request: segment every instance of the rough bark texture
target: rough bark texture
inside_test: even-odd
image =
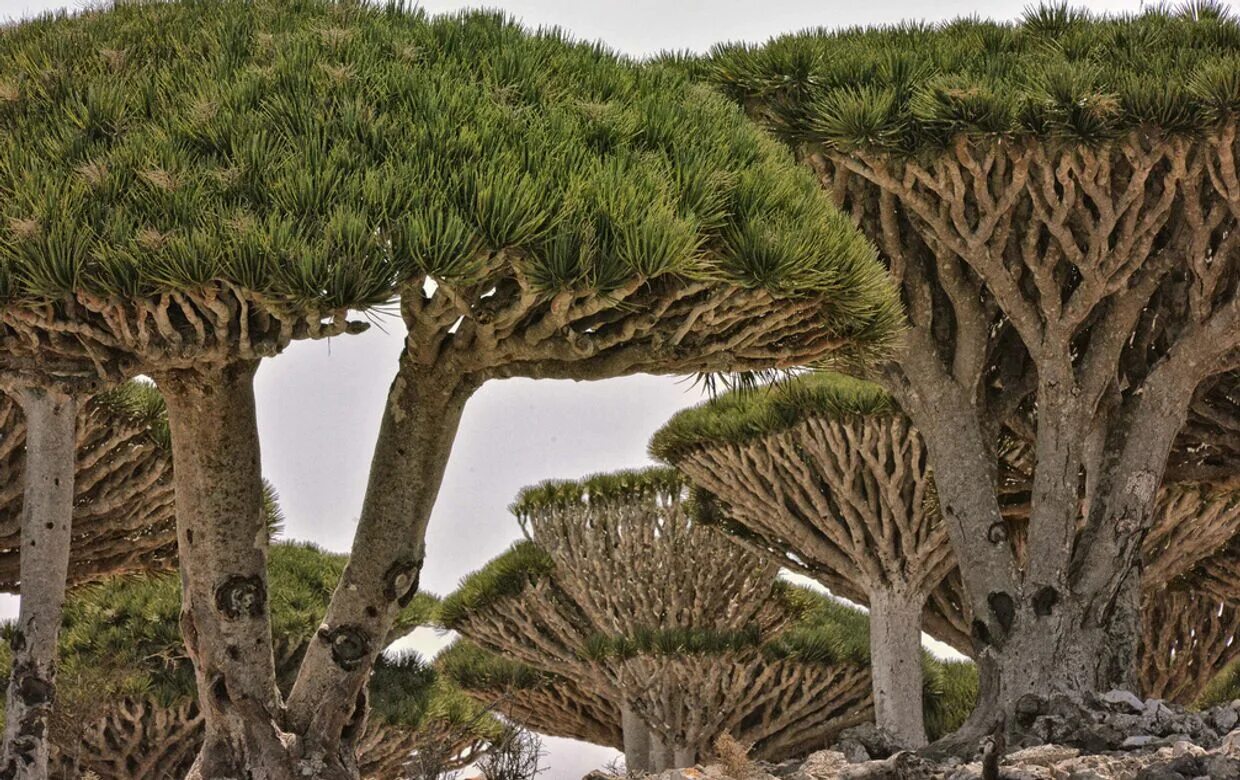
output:
[[[28,424],[21,539],[21,582],[23,594],[11,641],[13,669],[7,692],[3,752],[0,762],[0,778],[47,778],[49,754],[48,729],[54,701],[57,646],[70,557],[73,511],[77,401],[74,396],[41,388],[24,388],[17,394]]]
[[[174,451],[179,554],[183,589],[182,633],[187,651],[194,662],[199,702],[205,721],[204,743],[190,776],[195,778],[246,777],[265,780],[295,776],[290,750],[280,738],[280,697],[277,689],[266,586],[266,552],[269,534],[264,515],[259,446],[252,383],[256,362],[224,364],[215,370],[158,377],[166,399]],[[338,757],[334,770],[352,763],[352,756]]]
[[[148,421],[134,418],[97,397],[83,404],[77,419],[72,548],[68,583],[69,587],[120,572],[171,568],[175,563],[176,542],[170,447],[153,435]],[[0,537],[0,590],[17,592],[20,582],[19,569],[23,486],[21,477],[25,470],[27,427],[18,403],[0,395]]]
[[[883,379],[927,439],[943,509],[968,594],[982,683],[981,702],[962,737],[981,734],[1026,694],[1133,686],[1138,636],[1139,550],[1154,520],[1154,501],[1174,441],[1189,418],[1189,406],[1202,383],[1240,363],[1240,261],[1240,179],[1235,122],[1230,120],[1192,140],[1134,134],[1099,148],[1038,142],[957,139],[938,156],[918,161],[860,151],[806,150],[806,159],[881,250],[902,287],[912,326],[902,355]],[[1025,567],[1018,566],[1000,511],[995,449],[1001,429],[1036,403],[1035,460]]]
[[[889,732],[901,745],[912,748],[923,747],[926,743],[922,698],[922,654],[920,628],[921,599],[908,597],[903,594],[877,590],[870,594],[870,649],[876,725]]]

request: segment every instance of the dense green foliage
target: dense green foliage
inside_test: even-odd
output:
[[[438,624],[450,629],[454,628],[474,612],[480,610],[501,599],[519,594],[529,583],[550,575],[554,569],[553,560],[532,541],[520,541],[476,571],[463,578],[457,590],[443,599],[436,613]]]
[[[817,372],[784,379],[766,386],[733,390],[678,413],[653,436],[650,448],[652,456],[673,464],[696,448],[709,445],[743,442],[789,429],[807,418],[837,418],[855,415],[891,414],[895,408],[889,396],[875,384],[831,372]]]
[[[931,659],[924,665],[923,690],[925,713],[925,725],[928,738],[933,741],[956,731],[965,721],[973,709],[978,695],[978,677],[976,665],[969,661],[947,661]]]
[[[128,296],[197,288],[221,280],[274,300],[315,309],[365,308],[390,300],[400,282],[478,283],[517,271],[535,291],[610,290],[627,281],[671,274],[793,293],[827,293],[826,320],[864,341],[885,341],[899,318],[898,304],[866,242],[822,196],[811,177],[722,98],[672,69],[642,66],[553,30],[532,34],[497,13],[432,17],[398,2],[375,4],[318,0],[182,2],[124,3],[74,16],[48,16],[0,31],[0,295],[19,300],[53,299],[75,292]]]
[[[98,697],[148,696],[165,705],[195,697],[193,670],[181,641],[179,621],[181,606],[180,580],[175,573],[118,577],[75,590],[65,605],[60,642],[59,660],[62,688],[91,686]],[[308,544],[278,543],[271,546],[269,561],[269,599],[278,660],[294,661],[315,633],[347,558],[341,555],[330,554]],[[416,690],[427,677],[422,663],[409,659],[385,662],[384,680],[395,691],[402,676],[409,680],[398,689]],[[428,622],[435,607],[435,598],[420,593],[399,616],[397,629],[406,631]],[[376,710],[383,718],[385,704],[391,704],[393,716],[405,717],[411,704],[401,697],[377,695]],[[292,669],[280,669],[282,680],[295,670],[295,664]]]
[[[1058,138],[1070,143],[1100,143],[1137,129],[1175,133],[1192,132],[1240,111],[1240,26],[1224,7],[1198,3],[1184,9],[1158,3],[1132,16],[1101,16],[1059,5],[1032,7],[1018,23],[1003,23],[967,18],[944,24],[909,22],[887,27],[816,30],[781,36],[762,46],[732,45],[717,47],[708,63],[691,66],[738,101],[756,109],[775,131],[791,141],[827,144],[845,150],[863,148],[906,154],[935,151],[957,135]]]
[[[435,658],[435,667],[456,684],[465,690],[494,692],[538,688],[547,684],[551,676],[534,668],[484,649],[468,639],[459,638]]]
[[[92,399],[92,403],[100,406],[124,420],[146,428],[151,439],[165,449],[170,449],[171,441],[164,399],[154,384],[138,380],[134,380],[97,394]]]
[[[565,507],[585,507],[616,502],[629,503],[648,497],[680,496],[686,490],[683,478],[673,469],[655,467],[595,474],[578,480],[549,480],[521,491],[509,510],[520,519],[535,511]]]

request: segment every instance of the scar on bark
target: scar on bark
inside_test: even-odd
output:
[[[370,637],[363,629],[354,625],[344,625],[332,630],[321,629],[318,633],[319,639],[330,646],[332,660],[341,670],[350,671],[357,669],[370,653]]]
[[[1035,594],[1032,600],[1032,604],[1035,614],[1039,617],[1046,617],[1051,615],[1054,607],[1059,602],[1059,593],[1053,586],[1042,586]]]
[[[402,559],[393,563],[385,573],[384,578],[384,596],[389,601],[397,601],[401,608],[407,607],[416,593],[421,565],[421,561]]]
[[[266,599],[266,587],[262,577],[234,575],[229,577],[217,587],[215,594],[216,609],[230,619],[237,619],[243,617],[257,618],[264,614]]]
[[[989,593],[987,601],[991,611],[1005,635],[1010,632],[1015,616],[1015,602],[1010,595],[1002,591]]]

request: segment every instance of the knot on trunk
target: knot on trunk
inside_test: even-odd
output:
[[[384,596],[389,602],[396,601],[402,608],[408,605],[416,593],[421,565],[421,560],[401,559],[391,565],[385,573],[384,578]]]
[[[1007,541],[1009,537],[1007,525],[1004,521],[998,521],[991,524],[987,530],[987,538],[990,543],[995,544],[1001,543]]]
[[[1035,615],[1039,617],[1046,617],[1051,615],[1054,607],[1059,602],[1059,593],[1053,586],[1044,586],[1037,590],[1032,600],[1032,604]]]
[[[987,599],[990,610],[1005,636],[1010,631],[1015,619],[1015,602],[1011,595],[1002,591],[997,591],[989,594]]]
[[[39,675],[31,668],[19,666],[14,673],[16,680],[16,693],[18,698],[29,707],[39,707],[53,702],[55,689],[53,683]]]
[[[361,627],[353,625],[344,625],[331,630],[323,628],[318,631],[318,638],[329,645],[333,661],[344,671],[353,671],[360,667],[365,658],[369,655],[371,645],[369,636]]]
[[[215,604],[218,611],[230,619],[236,619],[244,617],[257,618],[264,613],[266,601],[266,590],[264,580],[259,576],[249,576],[235,575],[230,577],[217,587],[215,593]]]

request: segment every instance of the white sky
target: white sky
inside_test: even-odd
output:
[[[517,525],[505,509],[519,488],[538,481],[643,465],[648,437],[674,412],[701,399],[689,382],[672,378],[635,377],[590,383],[508,380],[487,385],[469,402],[430,527],[422,588],[443,594],[453,589],[460,578],[504,550],[518,535]],[[337,339],[329,343],[298,343],[260,369],[257,386],[264,470],[279,491],[287,519],[285,537],[311,540],[329,549],[347,552],[364,492],[372,447],[403,331],[398,320],[362,335]],[[424,0],[419,4],[433,14],[481,5],[503,9],[531,26],[560,26],[580,38],[605,40],[615,49],[637,56],[668,50],[704,51],[716,42],[734,40],[759,42],[779,33],[805,28],[889,23],[908,18],[938,20],[973,14],[1002,20],[1020,15],[1027,0],[871,0],[867,2],[836,0],[520,0],[484,3],[455,0]],[[613,751],[564,740],[549,740],[548,780],[572,780],[613,758]],[[79,9],[87,4],[60,0],[0,0],[0,22],[59,8]],[[1135,0],[1090,0],[1073,4],[1097,10],[1136,11],[1143,6]],[[444,641],[423,630],[409,643],[425,652],[434,652]]]

